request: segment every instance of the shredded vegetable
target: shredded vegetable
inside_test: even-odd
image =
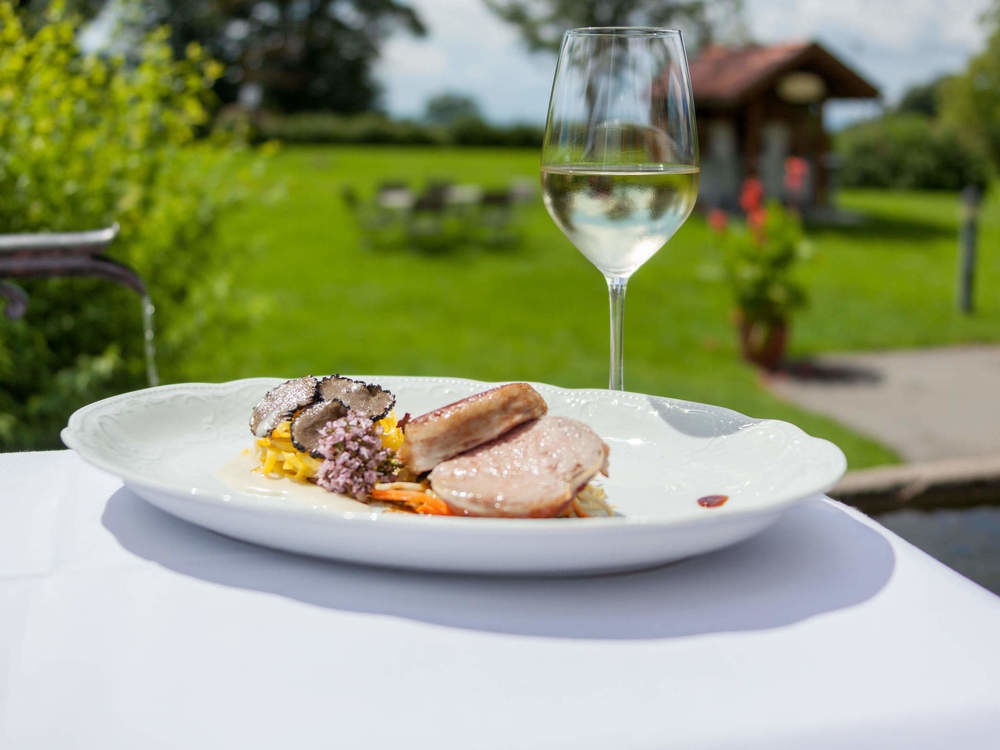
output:
[[[395,486],[391,483],[377,485],[370,495],[373,500],[402,504],[414,512],[431,515],[452,515],[451,511],[445,502],[428,488],[424,488],[422,485],[413,483],[395,483],[399,485],[408,485],[404,488]]]

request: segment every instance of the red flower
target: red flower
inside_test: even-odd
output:
[[[760,208],[762,204],[764,195],[764,191],[762,183],[758,178],[752,177],[748,177],[743,184],[739,202],[742,209],[748,214]]]
[[[720,234],[726,231],[728,218],[726,212],[717,208],[715,208],[710,210],[707,217],[710,228],[715,232]]]
[[[787,190],[793,193],[799,192],[803,187],[810,170],[809,162],[803,158],[794,156],[786,158],[784,166],[784,183]]]

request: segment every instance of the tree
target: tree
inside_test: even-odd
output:
[[[985,152],[996,166],[1000,168],[1000,0],[993,4],[992,10],[983,16],[983,22],[991,25],[992,31],[987,41],[985,50],[970,60],[965,71],[946,80],[941,89],[941,118],[946,123],[963,133],[965,137]]]
[[[683,28],[690,48],[695,49],[714,40],[716,27],[723,23],[733,24],[742,14],[742,0],[721,0],[711,4],[706,0],[484,0],[487,7],[503,20],[519,28],[527,47],[533,51],[558,51],[564,31],[570,28],[592,26],[678,26]]]
[[[432,97],[426,101],[424,119],[430,123],[440,125],[450,125],[463,120],[481,120],[482,118],[478,104],[473,98],[466,95],[454,93],[443,93]]]
[[[318,109],[349,113],[373,109],[379,92],[370,70],[379,53],[379,45],[392,33],[401,29],[420,36],[427,31],[414,9],[396,0],[173,0],[155,0],[150,15],[152,24],[169,23],[173,31],[172,39],[175,49],[182,49],[193,40],[201,43],[228,68],[218,92],[224,100],[234,100],[239,90],[259,89],[264,104],[286,111]]]
[[[932,118],[937,116],[939,111],[940,90],[943,84],[947,80],[948,76],[940,76],[928,82],[911,86],[906,90],[896,108],[896,112],[900,114],[921,114]]]
[[[171,30],[170,43],[175,55],[183,55],[191,42],[196,42],[226,67],[214,90],[223,102],[236,101],[242,93],[283,111],[318,110],[352,113],[375,108],[380,90],[370,71],[378,56],[380,44],[393,33],[401,30],[420,36],[427,32],[415,10],[400,0],[146,0],[107,0],[122,29],[123,38],[141,38],[142,33],[166,24]],[[63,6],[85,18],[93,18],[105,3],[100,0],[64,0]],[[22,0],[19,11],[35,25],[52,0]]]
[[[96,17],[105,4],[105,0],[63,0],[58,5],[51,0],[14,0],[12,4],[22,26],[29,31],[34,32],[46,23],[47,17],[54,13],[61,13],[67,16],[77,16],[82,19],[89,20]]]

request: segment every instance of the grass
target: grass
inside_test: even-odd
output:
[[[812,306],[801,318],[796,345],[800,351],[813,352],[838,349],[902,348],[1000,340],[1000,214],[1000,196],[995,188],[981,210],[976,287],[977,313],[969,316],[956,313],[959,203],[955,194],[926,192],[844,191],[839,202],[844,208],[862,213],[867,220],[858,227],[820,230],[812,234],[821,255],[806,276],[814,290]]]
[[[572,387],[606,386],[608,334],[606,291],[601,275],[566,241],[539,203],[525,211],[525,240],[513,249],[491,251],[461,246],[444,253],[364,249],[357,226],[338,196],[346,183],[368,196],[379,180],[394,178],[420,183],[437,177],[501,187],[514,177],[537,175],[536,151],[368,147],[304,147],[284,149],[268,163],[267,180],[285,186],[280,200],[252,202],[221,227],[225,240],[245,243],[248,261],[234,272],[237,299],[267,294],[268,311],[235,335],[207,334],[203,346],[173,368],[183,378],[217,380],[258,375],[293,376],[310,371],[459,376],[487,380],[532,379]],[[812,307],[793,322],[792,356],[830,351],[939,344],[1000,338],[1000,295],[981,293],[982,310],[969,319],[954,313],[956,198],[950,195],[847,192],[841,203],[870,217],[856,228],[819,228],[812,234],[819,256],[806,272],[813,295]],[[659,254],[638,271],[629,286],[625,333],[626,385],[631,390],[721,404],[755,416],[785,419],[842,446],[853,469],[897,461],[894,452],[829,420],[777,400],[761,387],[757,373],[737,358],[727,289],[708,272],[714,255],[711,235],[703,220],[694,216]],[[982,290],[1000,288],[1000,206],[995,198],[985,209],[980,261]]]

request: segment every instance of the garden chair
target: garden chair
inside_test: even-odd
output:
[[[103,229],[79,232],[0,234],[0,279],[41,277],[97,276],[124,285],[144,297],[148,296],[145,283],[134,270],[102,254],[103,250],[113,241],[119,230],[118,224]],[[20,317],[25,312],[28,299],[26,294],[18,285],[3,280],[0,284],[0,294],[8,300],[7,318]]]
[[[19,278],[40,278],[90,276],[107,279],[131,289],[141,296],[147,367],[147,379],[152,386],[158,383],[153,346],[153,334],[152,323],[153,307],[144,281],[135,270],[106,256],[102,252],[117,236],[120,227],[116,223],[109,227],[92,231],[11,234],[0,235],[0,295],[6,300],[5,315],[9,320],[24,316],[30,299],[21,287],[4,279]]]
[[[517,241],[518,235],[511,229],[515,201],[511,191],[507,190],[490,190],[484,192],[480,204],[480,221],[484,234],[483,239],[486,244],[495,246],[512,244]]]

